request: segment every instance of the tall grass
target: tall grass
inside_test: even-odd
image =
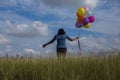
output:
[[[116,56],[106,56],[98,57],[92,56],[88,57],[66,58],[62,58],[56,59],[56,58],[38,59],[31,58],[29,59],[11,58],[1,58],[0,61],[0,80],[120,80],[120,56],[118,55]]]

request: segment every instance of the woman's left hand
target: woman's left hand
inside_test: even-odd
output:
[[[79,39],[78,35],[76,38],[77,39]]]
[[[46,44],[44,44],[43,47],[44,48],[48,45]]]

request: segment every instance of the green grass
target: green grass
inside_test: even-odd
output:
[[[53,58],[41,59],[35,59],[33,58],[29,59],[11,58],[0,58],[0,80],[120,80],[120,56],[118,55],[116,56],[104,56],[100,57],[91,56],[87,57],[67,58],[63,58],[57,59]]]

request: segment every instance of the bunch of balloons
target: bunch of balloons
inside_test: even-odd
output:
[[[90,9],[86,6],[84,7],[80,7],[76,13],[77,17],[77,21],[75,25],[77,27],[75,28],[80,28],[85,27],[83,28],[88,28],[92,25],[90,24],[93,23],[95,19],[95,17],[91,15],[91,13]]]

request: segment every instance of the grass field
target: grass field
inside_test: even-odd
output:
[[[113,55],[111,56],[96,56],[82,57],[62,58],[58,59],[54,58],[47,58],[41,59],[29,58],[23,59],[25,58],[0,58],[0,80],[120,80],[120,55]]]

